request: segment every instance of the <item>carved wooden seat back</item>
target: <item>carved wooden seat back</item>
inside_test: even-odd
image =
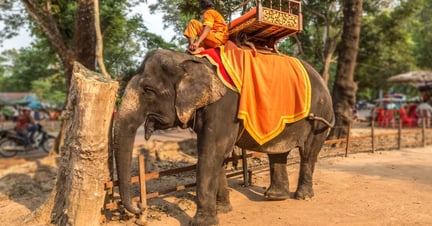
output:
[[[280,39],[293,35],[302,31],[302,20],[301,1],[295,0],[256,0],[256,5],[247,13],[231,21],[229,26],[230,40],[235,42],[238,45],[243,45],[253,43],[255,48],[277,52],[276,45]],[[251,0],[248,0],[233,10],[235,11],[246,6]]]

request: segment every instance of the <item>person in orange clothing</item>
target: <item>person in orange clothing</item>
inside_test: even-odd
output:
[[[30,113],[31,113],[31,109],[27,107],[23,107],[25,108],[22,108],[22,112],[18,117],[16,122],[15,129],[16,133],[24,139],[26,151],[32,149],[31,143],[31,139],[32,139],[34,134],[37,129],[36,123]],[[30,136],[28,136],[28,131],[30,134]]]
[[[214,48],[223,45],[228,39],[229,35],[228,30],[228,26],[225,21],[223,17],[219,12],[214,9],[214,4],[212,0],[200,0],[200,8],[203,14],[203,23],[197,20],[193,19],[191,20],[185,30],[184,35],[187,39],[188,37],[189,45],[187,51],[192,54],[197,54],[205,49],[210,48]]]

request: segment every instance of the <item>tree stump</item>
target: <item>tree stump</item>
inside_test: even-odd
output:
[[[109,175],[109,166],[108,162],[109,154],[110,129],[118,88],[118,83],[97,73],[90,71],[80,64],[75,63],[66,107],[62,114],[65,126],[65,136],[61,152],[56,186],[47,202],[40,208],[34,212],[26,222],[36,224],[75,225],[100,225],[101,215],[106,193],[104,189],[104,183],[110,180]]]

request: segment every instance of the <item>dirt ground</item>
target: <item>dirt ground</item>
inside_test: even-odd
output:
[[[314,179],[315,198],[307,200],[299,200],[291,199],[283,201],[267,201],[262,195],[269,183],[267,170],[253,174],[253,187],[241,187],[242,178],[230,179],[229,184],[232,189],[231,196],[233,211],[227,214],[219,214],[220,225],[245,226],[257,226],[270,225],[274,226],[299,225],[432,225],[432,146],[423,148],[407,149],[378,152],[374,154],[363,153],[342,157],[320,159],[317,164]],[[178,192],[175,196],[169,195],[163,198],[151,200],[150,204],[163,209],[165,214],[154,213],[154,220],[150,220],[150,225],[186,225],[193,216],[196,206],[192,201],[194,197],[193,189],[187,192]],[[289,166],[290,192],[294,192],[296,187],[298,174],[298,165]]]
[[[379,151],[373,154],[369,153],[352,154],[347,157],[320,158],[317,164],[314,176],[315,197],[308,200],[267,201],[262,195],[269,183],[268,170],[254,172],[252,181],[253,185],[249,187],[242,187],[242,177],[236,177],[229,179],[233,211],[226,214],[219,214],[220,225],[227,226],[255,226],[318,225],[432,225],[432,145],[424,148],[405,148],[401,150]],[[21,156],[9,159],[0,158],[0,225],[24,225],[17,223],[25,216],[41,205],[48,197],[55,182],[56,170],[55,158],[36,153],[31,155]],[[149,200],[149,209],[148,222],[149,226],[170,225],[188,225],[196,210],[194,187],[186,190],[168,194],[162,197]],[[298,172],[298,164],[288,166],[291,193],[295,191]],[[133,225],[133,221],[114,221],[106,222],[105,225]]]

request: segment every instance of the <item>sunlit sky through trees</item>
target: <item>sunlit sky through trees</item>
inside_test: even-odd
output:
[[[155,34],[162,36],[165,41],[169,41],[174,35],[174,31],[170,28],[164,30],[163,26],[162,15],[161,13],[155,14],[150,14],[149,10],[147,6],[153,4],[157,2],[156,0],[148,0],[148,4],[141,4],[136,7],[136,9],[131,13],[135,14],[139,14],[142,16],[149,31]],[[9,49],[17,49],[29,46],[32,40],[30,33],[28,32],[26,28],[22,28],[19,36],[12,38],[14,39],[5,40],[1,46],[0,44],[0,52]],[[0,29],[3,27],[0,21]]]

